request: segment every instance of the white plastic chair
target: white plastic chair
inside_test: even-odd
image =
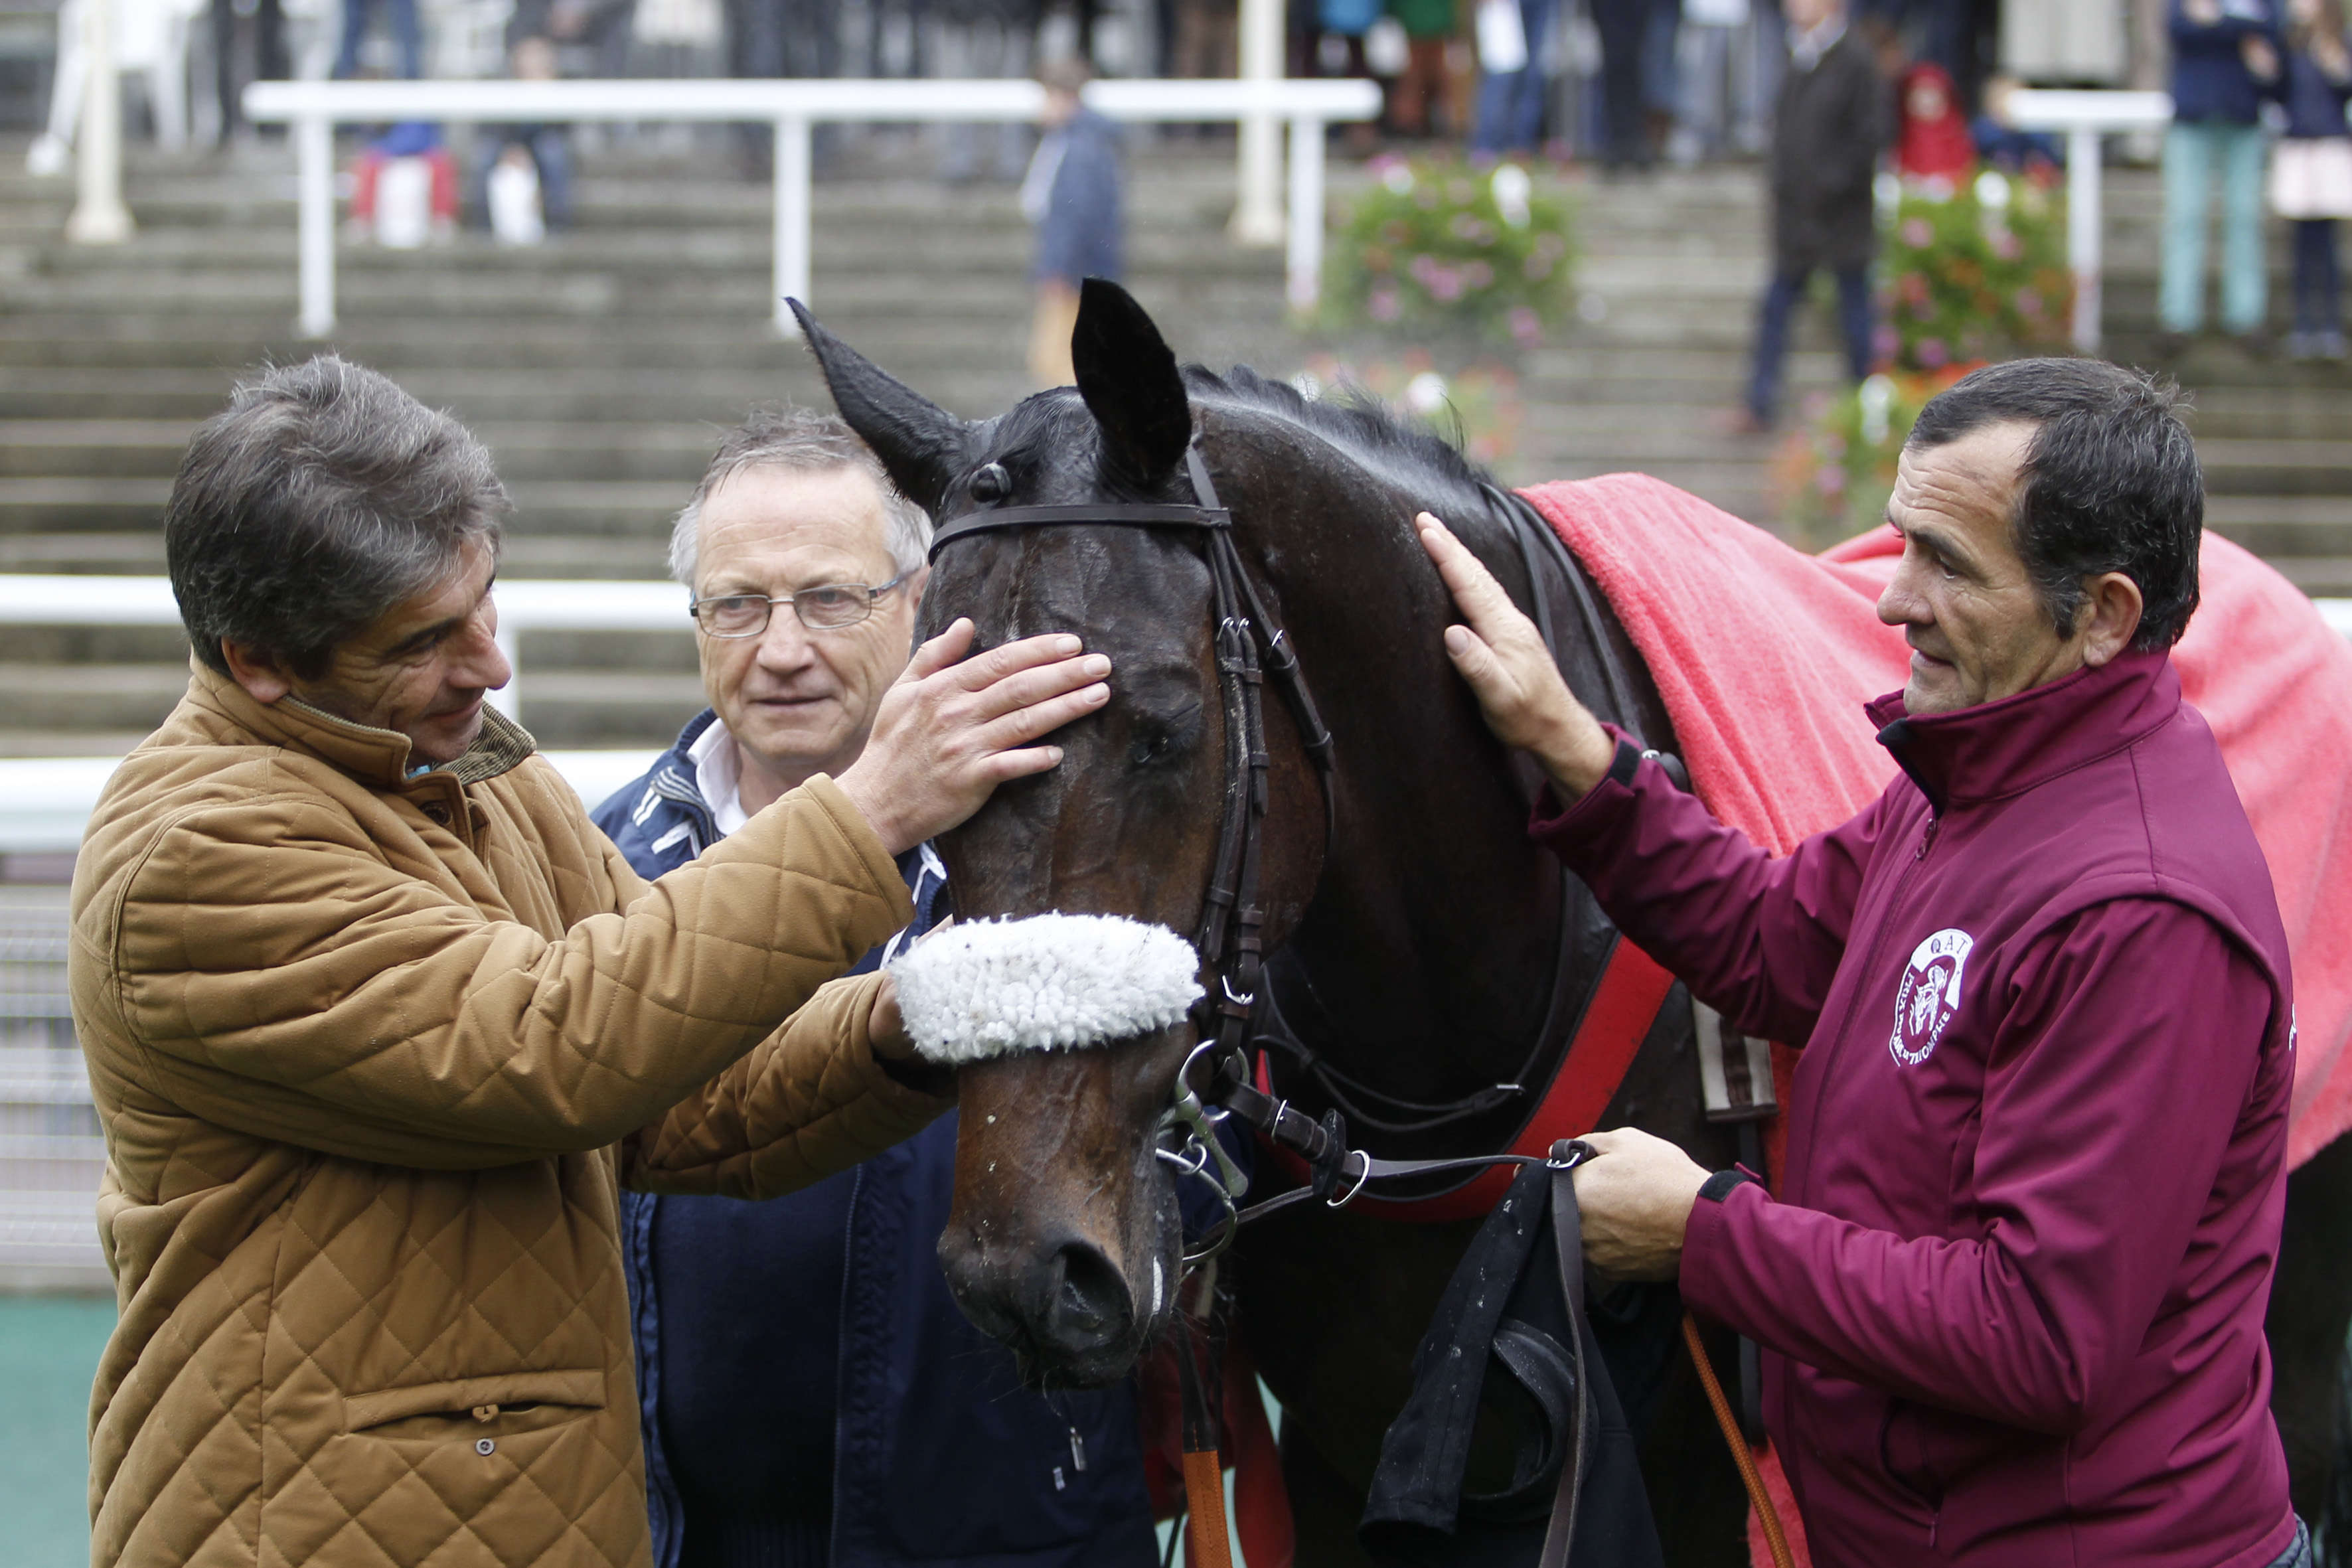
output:
[[[118,69],[125,76],[142,76],[160,145],[171,151],[184,147],[188,137],[187,61],[191,22],[206,0],[113,0],[114,51]],[[84,6],[88,0],[65,0],[58,14],[58,42],[47,127],[27,152],[27,169],[37,176],[64,174],[87,88]]]

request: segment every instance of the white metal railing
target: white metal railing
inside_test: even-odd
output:
[[[246,113],[256,121],[290,121],[298,159],[299,330],[309,337],[326,337],[336,325],[331,132],[337,124],[417,120],[460,122],[764,121],[774,126],[774,327],[787,336],[797,331],[784,300],[811,301],[811,129],[819,122],[1034,121],[1043,105],[1043,88],[1026,79],[732,79],[514,81],[298,81],[254,83],[245,92]],[[1378,84],[1360,79],[1223,79],[1193,80],[1104,79],[1086,88],[1087,103],[1110,118],[1132,121],[1289,123],[1286,270],[1288,299],[1303,310],[1318,297],[1325,220],[1324,131],[1328,122],[1370,120],[1381,107]]]
[[[499,617],[498,643],[516,671],[513,679],[489,700],[510,718],[522,722],[522,678],[518,637],[534,630],[674,631],[683,637],[691,634],[687,591],[676,584],[634,581],[526,579],[501,581],[494,591]],[[167,577],[0,574],[0,624],[42,625],[180,626],[181,615]]]
[[[2020,130],[2062,133],[2065,136],[2068,197],[2068,252],[2075,289],[2072,328],[2074,347],[2087,355],[2098,353],[2101,338],[2103,258],[2103,142],[2107,135],[2161,129],[2173,120],[2173,102],[2168,94],[2153,91],[2048,89],[2018,89],[2008,100],[2008,117]]]

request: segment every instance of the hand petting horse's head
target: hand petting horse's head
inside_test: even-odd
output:
[[[1199,925],[1217,837],[1226,757],[1207,565],[1196,530],[1087,525],[1013,529],[957,539],[939,552],[922,605],[922,636],[968,615],[982,648],[1039,632],[1071,631],[1114,661],[1109,704],[1054,737],[1066,754],[1055,771],[1002,787],[980,815],[940,841],[959,920],[1062,913],[1121,915],[1191,937]],[[1154,1135],[1195,1031],[1184,1021],[1095,1047],[992,1055],[961,1068],[956,1205],[939,1252],[952,1289],[972,1321],[1018,1351],[1033,1381],[1088,1384],[1119,1377],[1174,1305],[1182,1250],[1175,1193]],[[899,489],[945,523],[979,507],[1193,501],[1184,461],[1196,415],[1174,358],[1146,314],[1117,286],[1087,282],[1073,342],[1078,387],[1038,394],[992,422],[960,421],[887,375],[801,314],[843,416],[874,447]],[[1268,713],[1276,820],[1311,824],[1311,833],[1267,835],[1264,885],[1271,940],[1297,920],[1322,853],[1320,800],[1285,714]]]

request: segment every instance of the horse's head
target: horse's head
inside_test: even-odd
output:
[[[1073,631],[1113,660],[1109,704],[1059,733],[1060,767],[1000,789],[981,814],[940,840],[959,920],[1060,912],[1119,914],[1193,936],[1215,856],[1226,770],[1226,728],[1213,641],[1212,576],[1197,531],[1087,524],[980,532],[950,542],[940,553],[923,601],[924,635],[969,615],[983,647],[1039,632]],[[1016,1349],[1034,1381],[1092,1384],[1117,1378],[1174,1308],[1182,1245],[1173,1177],[1153,1153],[1174,1079],[1196,1037],[1190,1022],[1094,1048],[1003,1056],[962,1068],[955,1205],[939,1251],[956,1298],[977,1324]],[[1116,286],[1087,282],[1073,342],[1077,389],[1038,394],[995,421],[968,424],[935,407],[803,318],[843,416],[876,450],[900,489],[945,523],[982,504],[1060,505],[1194,501],[1184,461],[1197,417],[1175,360],[1147,315]],[[1323,851],[1319,788],[1280,701],[1265,702],[1273,823],[1313,829],[1266,833],[1262,887],[1270,944],[1298,918]],[[1222,488],[1265,453],[1221,449],[1211,427],[1207,451]],[[1265,543],[1244,535],[1242,551],[1253,577],[1263,577]]]

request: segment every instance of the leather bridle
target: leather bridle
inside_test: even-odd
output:
[[[1286,633],[1269,613],[1234,542],[1232,512],[1222,504],[1196,439],[1184,451],[1195,503],[1090,502],[1066,505],[979,506],[938,525],[929,552],[934,562],[948,544],[977,534],[1033,527],[1095,527],[1190,530],[1204,540],[1219,684],[1225,721],[1224,784],[1217,840],[1194,943],[1207,984],[1194,1013],[1199,1041],[1175,1077],[1169,1107],[1155,1132],[1155,1155],[1184,1174],[1209,1183],[1227,1217],[1184,1262],[1196,1267],[1229,1247],[1239,1225],[1311,1196],[1342,1208],[1373,1182],[1509,1164],[1547,1163],[1564,1170],[1559,1156],[1507,1153],[1426,1160],[1386,1160],[1349,1146],[1345,1120],[1336,1109],[1316,1120],[1253,1083],[1251,1024],[1264,974],[1265,910],[1260,889],[1270,761],[1265,741],[1263,688],[1269,677],[1291,711],[1303,749],[1316,771],[1324,805],[1326,853],[1338,843],[1333,744]],[[1219,1114],[1236,1115],[1269,1142],[1299,1156],[1311,1172],[1308,1184],[1243,1207],[1249,1182],[1214,1134]]]

